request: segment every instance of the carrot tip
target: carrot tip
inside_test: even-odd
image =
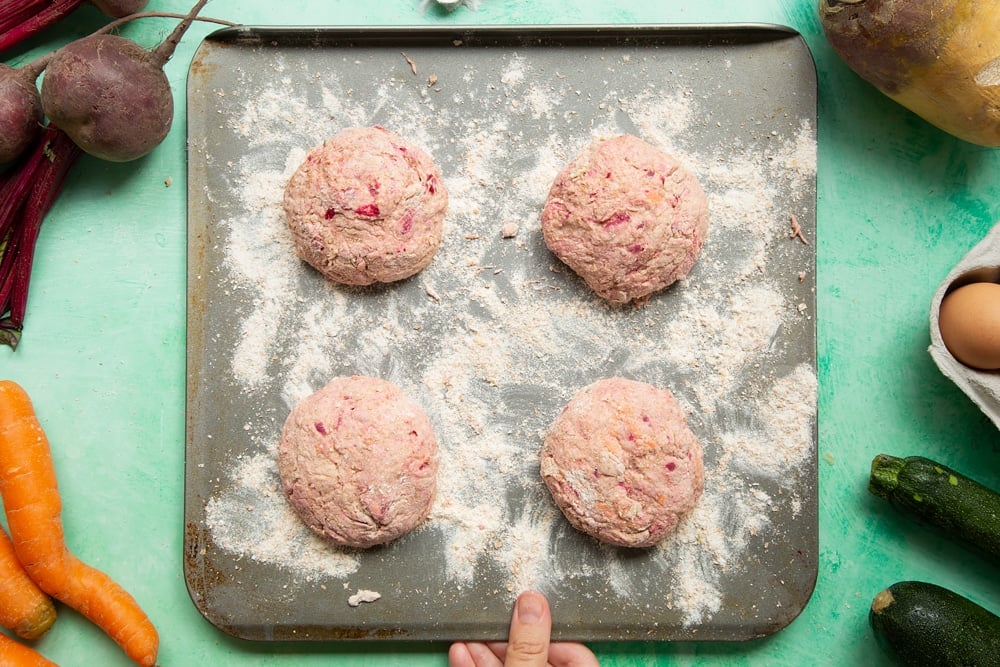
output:
[[[31,640],[37,639],[44,635],[52,626],[55,622],[57,615],[56,610],[50,599],[45,598],[43,602],[39,604],[32,616],[14,629],[15,634],[22,639]]]

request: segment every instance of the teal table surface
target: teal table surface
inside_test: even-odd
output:
[[[877,591],[898,580],[923,579],[947,586],[995,610],[1000,610],[1000,577],[995,565],[885,506],[866,491],[869,464],[876,453],[927,455],[1000,489],[1000,433],[972,402],[938,371],[929,354],[928,309],[933,293],[951,267],[1000,219],[1000,152],[964,143],[931,127],[860,80],[836,57],[822,36],[814,0],[617,1],[489,0],[449,13],[421,6],[420,0],[307,0],[276,4],[262,0],[211,0],[203,14],[246,24],[287,25],[590,24],[762,22],[785,24],[801,32],[815,59],[819,90],[818,128],[817,303],[819,406],[819,570],[813,597],[791,625],[768,638],[740,643],[600,643],[592,646],[604,665],[886,665],[867,624],[868,605]],[[0,349],[2,373],[28,390],[53,446],[68,544],[84,560],[108,572],[126,587],[148,612],[161,633],[160,664],[166,667],[249,665],[445,665],[446,644],[410,642],[255,643],[231,638],[204,620],[188,597],[182,569],[185,423],[186,214],[185,81],[196,46],[215,27],[194,25],[165,69],[174,88],[177,112],[171,133],[150,156],[130,164],[109,164],[87,157],[79,162],[40,233],[24,338],[18,350]],[[126,665],[129,661],[101,632],[72,610],[62,608],[59,622],[36,646],[60,665]],[[4,56],[15,65],[97,28],[104,19],[87,6],[61,25]],[[170,23],[152,19],[128,26],[123,33],[150,47],[166,34]],[[184,0],[151,0],[149,10],[186,11]]]

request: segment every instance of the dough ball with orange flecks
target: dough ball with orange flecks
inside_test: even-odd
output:
[[[286,185],[283,203],[287,224],[293,236],[297,255],[331,280],[348,285],[366,285],[398,281],[416,274],[429,264],[441,243],[448,196],[439,168],[423,149],[382,127],[347,128],[310,151]]]
[[[567,164],[553,182],[541,215],[541,226],[546,246],[600,296],[612,303],[639,301],[687,276],[695,264],[708,234],[709,222],[707,197],[694,175],[671,156],[634,136],[626,134],[593,142]]]
[[[650,547],[660,542],[675,530],[681,518],[695,506],[704,489],[703,452],[699,439],[688,427],[684,413],[671,392],[642,382],[616,377],[594,382],[574,395],[552,424],[545,438],[541,454],[541,474],[556,504],[573,527],[606,543],[626,547]]]
[[[422,408],[393,383],[375,377],[355,376],[336,378],[295,405],[286,420],[279,440],[278,469],[285,495],[295,511],[311,530],[345,547],[366,548],[391,541],[413,530],[427,518],[436,492],[437,456],[438,449],[431,423]]]

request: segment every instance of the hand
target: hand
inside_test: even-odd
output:
[[[551,625],[552,621],[548,602],[543,594],[527,590],[519,596],[515,604],[510,627],[508,642],[481,643],[477,642],[459,642],[452,645],[449,651],[449,667],[549,667],[600,667],[593,653],[583,644],[568,642],[550,642]]]

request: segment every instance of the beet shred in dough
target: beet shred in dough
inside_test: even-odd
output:
[[[309,152],[286,186],[283,203],[287,222],[294,239],[296,254],[331,280],[348,285],[366,285],[398,281],[416,274],[430,263],[441,242],[448,195],[438,168],[425,151],[384,128],[376,126],[346,129]]]
[[[573,527],[606,543],[626,547],[648,547],[657,544],[674,531],[681,517],[694,507],[704,488],[703,453],[699,440],[688,428],[681,408],[671,392],[638,381],[611,377],[589,385],[575,395],[552,424],[545,438],[541,454],[541,474],[556,504]]]
[[[312,530],[344,547],[367,548],[396,539],[422,523],[429,514],[436,490],[437,445],[430,421],[422,408],[393,383],[370,376],[339,377],[295,405],[285,422],[279,441],[278,470],[285,494],[295,511]]]
[[[600,296],[614,304],[638,301],[686,276],[695,264],[708,234],[709,222],[707,196],[694,176],[669,155],[631,135],[621,135],[613,138],[596,140],[566,165],[553,182],[541,215],[541,225],[545,243],[555,256],[571,268]]]

